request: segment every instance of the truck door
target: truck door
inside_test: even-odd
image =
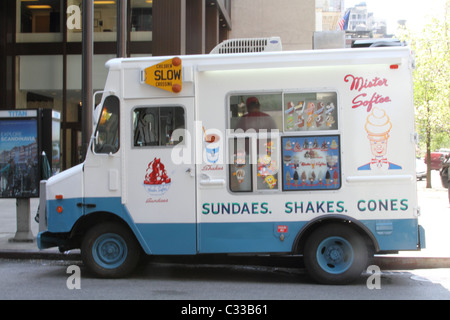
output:
[[[84,179],[83,196],[77,204],[78,207],[82,208],[82,214],[86,215],[95,212],[110,212],[120,208],[120,198],[121,194],[120,177],[121,160],[123,147],[120,144],[120,125],[122,121],[120,117],[120,100],[117,96],[111,95],[106,97],[100,107],[99,116],[94,133],[94,140],[86,155],[86,161],[84,162],[83,173]]]
[[[193,159],[193,142],[194,107],[193,98],[179,98],[175,99],[151,99],[144,102],[130,101],[127,108],[131,127],[124,126],[130,131],[130,141],[124,156],[124,172],[123,177],[125,186],[122,197],[125,205],[152,254],[192,254],[196,253],[195,167]]]

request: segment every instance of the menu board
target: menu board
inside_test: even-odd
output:
[[[335,190],[341,187],[340,143],[340,135],[328,135],[326,136],[300,136],[282,137],[283,183],[283,191],[308,190]]]
[[[337,96],[335,92],[329,92],[325,93],[293,93],[285,95],[284,118],[284,127],[285,131],[297,132],[300,131],[322,131],[335,130],[338,128],[337,109]]]

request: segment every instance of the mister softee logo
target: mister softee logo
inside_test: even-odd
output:
[[[350,83],[350,91],[356,91],[360,92],[364,89],[368,89],[376,87],[388,87],[387,79],[383,78],[375,77],[372,79],[367,79],[363,77],[354,76],[354,75],[349,74],[344,77],[344,81]],[[367,112],[370,112],[374,106],[374,105],[379,104],[391,102],[390,96],[384,96],[375,92],[372,95],[370,99],[367,100],[368,94],[364,92],[354,97],[352,101],[352,108],[357,108],[361,106],[367,107]]]
[[[383,170],[401,170],[402,166],[391,162],[388,158],[388,145],[394,126],[389,113],[383,106],[389,106],[392,101],[389,95],[379,93],[380,91],[385,90],[389,87],[388,79],[378,76],[370,77],[356,76],[352,74],[347,74],[343,81],[350,84],[349,91],[358,93],[351,101],[352,109],[358,109],[362,106],[366,108],[368,114],[365,118],[364,130],[367,134],[370,145],[370,149],[371,155],[367,162],[358,167],[358,171]]]

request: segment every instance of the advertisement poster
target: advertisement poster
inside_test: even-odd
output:
[[[18,198],[37,197],[39,188],[39,168],[38,133],[36,111],[22,111],[26,113],[15,113],[10,114],[10,118],[4,117],[0,117],[0,195],[4,198]]]
[[[322,136],[282,137],[283,178],[283,191],[306,190],[335,190],[341,188],[340,155],[340,140],[338,135],[332,135],[328,136]]]

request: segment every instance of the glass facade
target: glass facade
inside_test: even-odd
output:
[[[62,132],[61,161],[61,169],[69,168],[81,161],[81,119],[82,107],[81,98],[82,61],[81,56],[83,0],[14,0],[16,17],[15,42],[20,45],[18,54],[15,59],[16,73],[15,108],[50,108],[61,112],[62,116],[61,128]],[[94,38],[93,77],[93,91],[103,90],[107,74],[105,63],[116,56],[117,26],[117,0],[94,0],[93,25]],[[152,0],[128,0],[128,48],[129,55],[151,55],[152,25]],[[139,48],[135,51],[131,48],[134,41],[144,45],[145,49]]]
[[[2,0],[0,4],[0,95],[0,109],[16,109],[47,108],[59,111],[61,115],[61,171],[79,163],[81,159],[82,105],[81,91],[82,87],[82,32],[83,0]],[[117,56],[118,18],[118,0],[92,0],[94,8],[93,17],[94,46],[93,69],[93,92],[103,89],[107,75],[106,62]],[[159,0],[119,0],[126,1],[126,56],[149,56],[154,54],[154,17],[155,11],[154,2]],[[198,0],[186,0],[186,6],[179,6],[179,0],[158,1],[157,21],[173,21],[181,17],[174,14],[174,8],[183,8],[179,13],[187,17],[195,12],[203,14],[203,20],[208,22],[204,10],[200,10],[201,6],[212,6],[208,1]],[[197,29],[185,28],[174,32],[192,32],[191,39],[205,34]],[[159,39],[173,39],[172,30],[160,29]],[[216,0],[215,5],[221,16],[221,10],[230,6],[224,6],[222,0]],[[187,19],[187,24],[198,24],[198,19],[180,18]],[[170,45],[159,46],[158,49],[166,50]],[[197,47],[193,53],[204,53]],[[182,54],[186,50],[182,49],[174,54]],[[217,24],[218,29],[224,26]],[[202,28],[207,29],[204,22]]]

